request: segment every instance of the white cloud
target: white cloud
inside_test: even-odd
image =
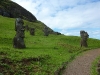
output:
[[[62,32],[63,34],[67,34],[80,35],[77,32],[73,34],[73,32],[69,32],[68,30],[75,29],[73,30],[79,31],[85,29],[89,29],[94,28],[94,29],[96,32],[95,28],[100,28],[100,0],[11,0],[19,4],[28,10],[35,15],[37,19],[42,21],[43,22],[48,26],[53,29],[57,29],[61,31],[58,32]],[[92,38],[93,33],[90,33],[90,34]],[[99,33],[95,34],[98,35],[99,35]],[[100,39],[99,37],[95,37],[95,38],[99,38]],[[89,31],[91,30],[87,30],[87,32]]]
[[[96,30],[96,31],[92,33],[95,35],[96,35],[100,34],[100,30]]]

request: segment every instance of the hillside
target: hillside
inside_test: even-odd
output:
[[[0,15],[13,18],[21,17],[23,19],[30,21],[36,21],[37,20],[35,16],[25,9],[16,3],[13,2],[9,0],[0,0]]]
[[[0,75],[2,74],[5,75],[56,75],[61,72],[59,71],[61,70],[80,53],[84,51],[100,47],[100,40],[96,39],[89,38],[88,41],[89,48],[80,47],[80,37],[76,36],[67,36],[63,35],[58,32],[54,32],[51,28],[48,27],[50,34],[49,36],[44,36],[43,30],[46,25],[42,22],[37,20],[35,16],[33,15],[28,11],[19,5],[9,0],[0,0]],[[16,33],[14,29],[15,25],[15,18],[17,17],[22,17],[20,18],[24,19],[24,26],[28,25],[31,28],[35,28],[35,34],[34,36],[30,35],[30,33],[29,31],[25,31],[25,42],[26,48],[24,49],[17,49],[13,48],[13,39]],[[61,35],[58,35],[59,34]]]
[[[31,26],[31,22],[33,22],[35,23],[33,24],[38,26],[33,27],[35,28],[39,26],[39,29],[42,33],[43,29],[45,25],[47,28],[47,25],[46,25],[42,22],[37,20],[35,16],[25,9],[16,3],[15,3],[10,0],[0,0],[0,15],[4,16],[5,17],[16,18],[20,17],[25,20],[30,21],[30,23],[27,24],[27,22],[24,24],[29,26],[30,28]],[[48,27],[49,30],[50,34],[61,34],[61,33],[53,31],[52,29]],[[41,30],[41,24],[42,26],[42,31]],[[37,24],[37,23],[38,23],[39,24]]]
[[[57,73],[58,73],[59,70],[63,68],[61,67],[64,66],[68,63],[73,60],[75,56],[80,53],[87,50],[91,49],[98,48],[100,47],[100,40],[96,39],[89,38],[88,41],[89,48],[80,48],[80,37],[74,36],[69,36],[59,35],[51,34],[47,37],[43,35],[43,31],[42,30],[44,26],[42,22],[39,21],[31,22],[24,20],[25,25],[29,25],[30,27],[34,27],[36,29],[35,34],[35,36],[32,36],[28,33],[30,32],[25,31],[25,40],[26,48],[24,49],[17,49],[13,48],[12,43],[12,41],[15,35],[14,25],[15,23],[15,18],[11,18],[0,16],[0,74],[9,75],[53,75]]]

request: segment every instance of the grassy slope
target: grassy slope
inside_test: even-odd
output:
[[[25,75],[53,75],[56,70],[61,67],[64,62],[72,60],[74,56],[83,51],[86,50],[100,47],[100,40],[94,39],[89,39],[88,41],[89,47],[87,48],[80,48],[80,44],[79,46],[80,41],[80,37],[74,36],[54,35],[52,35],[52,34],[47,37],[45,36],[43,36],[43,31],[42,33],[43,28],[43,24],[42,23],[38,21],[33,23],[32,22],[24,21],[26,26],[27,23],[30,27],[32,27],[36,28],[36,31],[35,36],[31,36],[26,30],[25,35],[25,43],[27,47],[26,49],[14,49],[12,46],[12,40],[15,35],[14,27],[15,21],[16,20],[12,18],[8,18],[0,16],[0,64],[1,70],[0,68],[0,73],[2,73],[6,75]]]
[[[91,69],[91,75],[99,75],[98,71],[97,70],[100,59],[100,56],[98,56],[94,61],[92,64]]]

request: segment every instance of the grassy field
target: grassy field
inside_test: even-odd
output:
[[[80,37],[76,36],[72,36],[58,35],[50,34],[48,37],[44,36],[43,35],[43,28],[44,24],[39,21],[35,22],[31,23],[33,22],[24,21],[25,25],[29,25],[30,27],[34,27],[36,32],[34,37],[29,34],[29,32],[25,31],[25,39],[26,49],[17,49],[13,48],[12,40],[15,35],[15,29],[14,31],[15,23],[15,19],[11,18],[4,17],[0,16],[0,73],[4,74],[5,75],[54,75],[55,71],[56,71],[60,68],[61,68],[64,63],[69,62],[74,59],[74,57],[78,55],[80,53],[84,51],[89,50],[95,48],[99,48],[100,46],[100,40],[96,39],[89,38],[88,41],[88,43],[89,47],[87,48],[80,47]]]
[[[92,64],[91,71],[91,75],[99,75],[98,71],[97,70],[100,59],[100,56],[98,56],[94,61]]]

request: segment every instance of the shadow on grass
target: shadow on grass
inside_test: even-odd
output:
[[[27,47],[24,49],[29,49],[27,50],[34,49],[47,49],[45,50],[49,49],[58,50],[58,48],[56,47]]]

